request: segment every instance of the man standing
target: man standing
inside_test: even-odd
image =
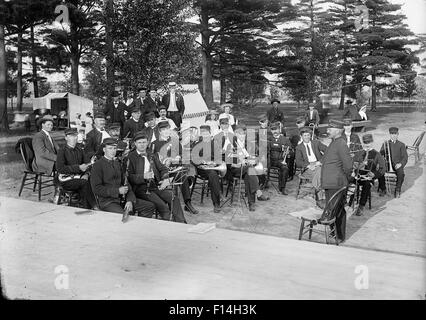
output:
[[[145,127],[143,120],[141,118],[141,112],[139,108],[135,106],[132,110],[131,117],[130,119],[125,122],[124,127],[122,133],[122,138],[130,138],[130,139],[134,138],[135,134],[140,131],[144,129]]]
[[[350,119],[344,119],[344,132],[342,135],[343,138],[346,142],[351,154],[351,157],[353,157],[355,153],[363,149],[362,148],[361,142],[359,137],[356,133],[352,132],[352,120]]]
[[[154,113],[157,118],[158,116],[158,109],[157,111],[158,105],[156,100],[156,94],[157,94],[155,89],[151,89],[149,92],[148,96],[144,99],[145,112],[152,112]]]
[[[179,130],[181,125],[185,109],[185,105],[183,96],[179,93],[176,92],[177,86],[175,82],[169,82],[169,92],[162,97],[162,103],[167,109],[167,117],[173,120],[178,128]]]
[[[65,190],[76,191],[80,194],[80,206],[90,210],[96,206],[96,202],[88,180],[89,176],[88,170],[90,167],[90,161],[86,161],[83,151],[77,144],[77,137],[78,135],[77,128],[70,128],[65,130],[65,135],[66,143],[65,147],[60,149],[57,156],[57,170],[59,174],[58,178],[60,184]]]
[[[288,138],[281,134],[279,126],[272,126],[271,129],[272,136],[268,143],[267,154],[268,152],[268,170],[274,167],[279,169],[279,190],[284,196],[289,194],[285,191],[286,183],[289,174],[289,170],[287,160],[290,156],[290,153],[293,153],[292,146]]]
[[[136,107],[141,111],[142,119],[145,123],[146,120],[144,118],[145,114],[147,111],[144,102],[146,98],[146,93],[147,89],[144,87],[142,87],[138,89],[138,97],[134,99],[130,105],[128,106],[129,110],[132,110]]]
[[[386,154],[390,149],[391,164],[387,163],[388,166],[387,171],[391,168],[395,171],[397,178],[395,191],[394,196],[399,198],[401,191],[401,187],[404,181],[405,176],[404,169],[408,161],[408,156],[405,144],[398,140],[399,130],[397,127],[393,127],[389,128],[390,139],[383,144],[381,148],[380,153],[385,156],[385,160],[388,161],[390,156]],[[380,179],[384,180],[384,176]]]
[[[353,168],[349,150],[345,141],[342,136],[343,130],[343,122],[335,120],[330,120],[327,132],[328,135],[332,140],[325,153],[321,161],[322,165],[321,176],[321,186],[325,190],[326,204],[330,199],[340,188],[347,186]],[[345,238],[346,220],[346,213],[343,206],[342,211],[337,213],[336,217],[335,230],[337,230],[337,237],[343,242]]]
[[[54,170],[55,164],[57,157],[57,153],[59,149],[59,145],[53,140],[50,134],[53,128],[53,119],[51,115],[46,115],[38,121],[38,127],[42,126],[40,132],[36,133],[32,141],[32,146],[34,151],[35,157],[32,164],[33,171],[41,172],[46,174],[51,175]]]
[[[91,184],[94,194],[98,197],[100,209],[104,211],[118,213],[133,212],[133,208],[142,216],[152,216],[155,209],[152,203],[138,199],[137,200],[130,185],[126,184],[125,178],[126,172],[124,172],[120,162],[115,159],[117,148],[117,140],[113,138],[106,138],[102,144],[104,155],[102,158],[95,162],[91,171]],[[124,203],[124,209],[122,205]]]
[[[168,170],[160,161],[157,154],[153,154],[147,150],[148,144],[147,136],[140,132],[134,138],[136,149],[129,154],[129,181],[134,191],[137,198],[151,202],[164,220],[170,220],[170,210],[168,205],[172,206],[173,219],[177,222],[186,223],[183,211],[178,197],[172,198],[172,191],[164,190],[170,184]]]
[[[101,144],[103,140],[110,137],[109,133],[105,129],[105,118],[103,113],[98,112],[94,116],[94,128],[87,134],[86,139],[86,143],[84,151],[87,158],[91,158],[94,155],[99,153]]]
[[[122,132],[123,130],[124,123],[126,119],[124,112],[129,109],[128,108],[121,100],[120,102],[120,93],[116,91],[113,94],[113,103],[105,108],[104,111],[107,120],[109,124],[119,124],[121,129]]]
[[[282,126],[283,128],[284,126],[284,116],[283,112],[278,109],[278,105],[280,104],[280,101],[276,99],[274,99],[271,101],[272,107],[267,112],[267,116],[269,123],[280,122]]]

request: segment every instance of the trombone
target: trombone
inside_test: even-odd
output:
[[[390,147],[389,140],[386,140],[384,144],[385,161],[386,165],[386,171],[384,175],[385,179],[385,184],[387,192],[391,192],[391,188],[392,184],[396,181],[396,175],[392,165],[391,152]]]

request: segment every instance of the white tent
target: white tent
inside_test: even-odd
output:
[[[70,123],[75,121],[78,113],[82,115],[82,116],[86,114],[86,112],[91,112],[93,115],[93,101],[70,93],[50,93],[43,97],[33,99],[33,110],[42,109],[50,109],[52,114],[57,114],[61,110],[67,110],[67,117]]]
[[[205,116],[208,114],[209,110],[198,88],[198,84],[184,84],[179,86],[182,94],[184,99],[185,105],[185,110],[183,118],[182,129],[188,128],[191,126],[199,127],[201,125],[205,122]]]

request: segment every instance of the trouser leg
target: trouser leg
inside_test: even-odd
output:
[[[185,203],[191,200],[191,194],[189,186],[189,182],[188,178],[185,178],[183,181],[182,185],[180,187],[182,194],[183,199]]]
[[[66,190],[78,192],[80,197],[80,204],[84,207],[88,209],[89,209],[93,208],[96,204],[96,203],[89,181],[84,179],[71,179],[73,180],[66,181],[62,183],[61,182],[62,187]]]
[[[334,228],[337,233],[338,238],[342,240],[346,239],[345,238],[346,220],[346,211],[344,210],[344,206],[342,206],[342,209],[336,215],[336,221],[334,225]],[[332,196],[340,189],[325,189],[325,193],[326,201],[327,205]]]
[[[250,175],[246,173],[244,176],[243,176],[249,203],[254,203],[255,201],[255,195],[257,190],[259,190],[259,186],[258,177],[255,175]]]
[[[146,200],[138,199],[137,198],[134,208],[134,210],[138,212],[138,216],[149,218],[151,218],[153,215],[155,211],[156,207],[155,207],[154,203],[151,202]]]
[[[163,192],[158,190],[159,191],[153,191],[152,190],[150,194],[143,193],[135,195],[140,199],[145,200],[151,202],[155,207],[155,208],[160,216],[161,216],[163,220],[170,220],[170,211],[166,202],[160,197],[159,193]]]
[[[382,175],[378,177],[379,189],[379,190],[386,191],[386,186],[385,177],[386,176]]]
[[[361,181],[360,184],[361,192],[359,205],[364,207],[366,205],[368,197],[371,187],[371,183],[367,181]]]
[[[124,210],[121,206],[119,202],[118,201],[116,202],[112,202],[105,204],[100,203],[100,206],[101,210],[109,212],[118,213],[122,214],[124,211]]]
[[[174,221],[177,222],[185,223],[186,222],[182,208],[178,197],[176,195],[173,200],[172,210],[173,218]],[[161,199],[165,202],[169,204],[172,204],[172,192],[167,190],[158,190],[156,192]]]
[[[396,190],[400,191],[401,189],[401,187],[404,181],[405,175],[403,167],[401,167],[395,170],[397,178],[396,185]]]

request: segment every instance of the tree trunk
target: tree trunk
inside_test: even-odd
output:
[[[31,42],[31,47],[32,67],[32,76],[33,88],[34,96],[35,98],[39,97],[38,79],[37,70],[37,65],[35,49],[34,30],[34,26],[31,26],[30,32]]]
[[[346,88],[346,75],[344,72],[343,77],[341,92],[341,96],[340,99],[339,110],[343,110],[344,108],[344,103]]]
[[[209,108],[213,105],[213,96],[212,73],[212,60],[210,42],[210,35],[208,25],[208,16],[205,12],[201,12],[201,24],[202,28],[201,32],[202,44],[202,69],[203,89],[203,93],[204,99],[206,103]]]
[[[372,79],[371,96],[371,110],[376,110],[376,93],[377,95],[376,86],[376,75],[374,74],[372,75]]]
[[[22,111],[23,96],[22,87],[22,30],[18,30],[17,41],[17,109],[18,111]]]
[[[114,12],[113,7],[113,0],[106,0],[105,9],[105,13],[106,21],[105,19],[106,41],[106,66],[107,88],[107,95],[106,104],[108,105],[112,103],[112,96],[115,89],[115,73],[113,59],[114,61],[114,50],[112,32],[112,26],[113,24],[111,20]]]
[[[226,79],[224,74],[224,70],[221,59],[220,61],[219,59],[219,64],[220,82],[220,104],[224,104],[226,101]]]
[[[8,116],[7,111],[7,68],[6,61],[5,38],[5,29],[3,25],[0,25],[0,117],[1,127],[4,131],[9,132]]]

